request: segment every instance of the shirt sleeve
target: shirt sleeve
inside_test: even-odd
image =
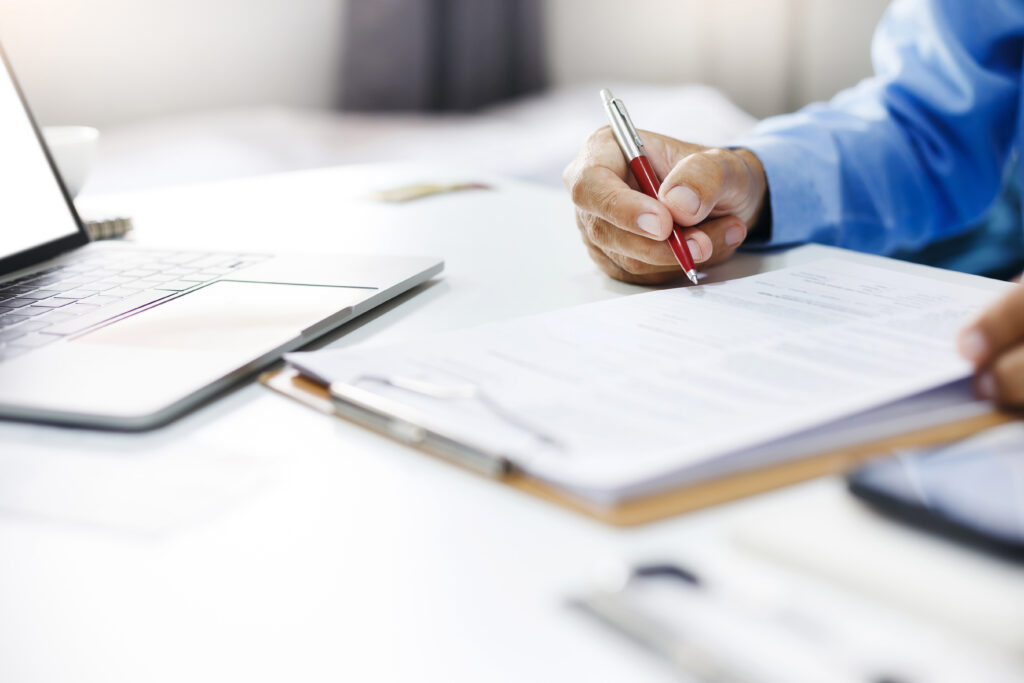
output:
[[[1003,170],[1015,141],[1024,39],[1024,3],[1005,0],[897,0],[888,9],[873,38],[872,55],[876,75],[824,104],[812,105],[796,113],[766,120],[733,145],[751,149],[764,164],[769,186],[772,224],[771,245],[813,241],[876,253],[888,253],[901,248],[916,248],[967,228],[982,215],[1000,191]]]

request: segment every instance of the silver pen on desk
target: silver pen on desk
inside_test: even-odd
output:
[[[720,594],[710,589],[696,573],[672,563],[637,566],[618,577],[608,587],[571,599],[570,604],[589,613],[643,647],[665,659],[680,674],[711,683],[777,683],[810,680],[826,680],[832,683],[885,683],[910,680],[876,668],[853,653],[845,651],[844,642],[830,642],[829,637],[808,639],[806,632],[793,630],[785,621],[794,617],[786,609],[758,604],[741,595]],[[650,581],[668,581],[667,586],[674,586],[671,621],[662,613],[653,612],[634,593]],[[822,625],[813,615],[800,611],[798,621],[802,627]],[[773,622],[764,621],[766,607]],[[817,662],[809,661],[813,654]]]

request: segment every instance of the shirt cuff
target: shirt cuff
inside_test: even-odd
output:
[[[761,162],[767,178],[767,202],[770,209],[771,231],[769,239],[757,246],[777,246],[798,244],[810,241],[826,213],[819,189],[809,177],[800,149],[790,140],[772,135],[759,135],[755,134],[732,142],[729,146],[746,148],[755,154]]]

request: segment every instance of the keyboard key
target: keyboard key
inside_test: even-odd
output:
[[[151,290],[129,297],[107,306],[102,307],[93,312],[78,316],[65,322],[61,322],[43,329],[41,333],[56,335],[70,335],[88,328],[168,296],[170,293]]]
[[[92,283],[86,286],[80,287],[83,289],[88,289],[96,291],[104,291],[118,287],[121,287],[128,283],[132,282],[134,278],[120,277],[112,277],[104,280]]]
[[[33,290],[22,294],[20,298],[31,299],[45,299],[55,295],[61,294],[60,290],[42,289],[44,290]]]
[[[189,281],[171,281],[173,282],[161,283],[153,289],[169,292],[182,291],[198,285],[200,283]]]
[[[39,307],[50,308],[59,308],[74,303],[77,299],[67,298],[61,298],[55,297],[53,298],[37,301],[35,306],[33,308]]]
[[[16,285],[11,285],[9,284],[1,289],[0,290],[0,299],[5,298],[13,298],[19,296],[24,293],[38,288],[30,285],[24,285],[20,284]]]
[[[83,262],[81,263],[75,263],[67,265],[62,268],[62,272],[65,274],[70,274],[79,275],[96,270],[92,265]]]
[[[17,298],[7,299],[3,301],[3,306],[6,308],[19,308],[31,305],[37,302],[33,299],[25,298]]]
[[[103,295],[121,298],[128,297],[139,293],[141,290],[137,288],[121,287],[117,287],[103,291]]]
[[[8,329],[19,331],[23,333],[34,332],[43,329],[49,325],[50,316],[39,316]]]
[[[189,276],[196,272],[196,269],[188,268],[181,268],[175,267],[161,270],[160,275],[175,279],[188,279]]]
[[[73,289],[61,292],[55,294],[56,297],[64,299],[81,299],[92,296],[97,293],[93,290],[78,288]]]
[[[33,291],[37,288],[30,285],[12,285],[0,289],[0,298],[7,298]]]
[[[58,266],[49,268],[29,273],[18,278],[14,282],[23,282],[36,279],[59,270]]]
[[[66,308],[62,309],[58,309],[48,314],[39,316],[30,320],[31,324],[40,323],[43,327],[69,321],[78,317],[75,312],[70,311]]]
[[[76,289],[95,293],[114,288],[115,287],[122,286],[123,283],[108,282],[104,280],[105,281],[99,281],[86,283]]]
[[[86,283],[88,280],[81,278],[67,278],[49,284],[48,287],[55,290],[64,291],[79,287]]]
[[[40,315],[51,311],[52,309],[48,307],[35,305],[17,309],[16,315],[33,316]]]
[[[8,327],[31,319],[31,317],[23,315],[10,313],[12,314],[8,314],[0,315],[0,328]]]
[[[136,287],[140,289],[151,289],[160,288],[165,283],[171,281],[168,279],[158,279],[154,280],[148,279],[139,279],[141,280],[136,280],[130,283],[132,287]]]
[[[114,296],[108,296],[104,294],[93,294],[92,296],[86,297],[80,300],[80,303],[85,303],[100,306],[109,304],[119,300],[119,298]]]
[[[90,279],[95,281],[119,275],[119,271],[111,268],[97,268],[89,273],[91,275]]]
[[[51,274],[32,278],[26,281],[38,287],[56,282],[60,280],[62,276],[55,274]]]
[[[101,306],[97,305],[76,302],[60,310],[61,312],[65,312],[75,317],[100,310]],[[47,316],[42,319],[49,320],[49,316]]]
[[[170,272],[161,272],[143,279],[142,281],[158,282],[169,282],[167,281],[186,279],[180,277],[177,275]]]

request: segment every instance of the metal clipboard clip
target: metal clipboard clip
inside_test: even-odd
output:
[[[529,434],[541,444],[557,449],[565,448],[556,438],[505,408],[475,384],[444,385],[409,377],[366,374],[342,383],[337,381],[329,386],[329,393],[335,409],[341,416],[364,425],[404,443],[420,448],[490,477],[499,478],[513,471],[513,462],[508,455],[488,447],[451,436],[416,409],[361,387],[359,383],[377,383],[441,401],[466,399],[476,401],[493,415],[512,427]]]

